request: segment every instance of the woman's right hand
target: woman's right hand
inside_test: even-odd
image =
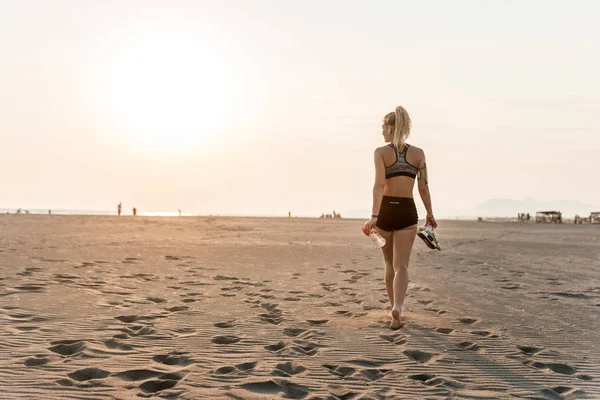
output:
[[[367,232],[365,234],[369,235],[371,231],[376,225],[377,221],[377,217],[373,217],[363,225],[363,232]]]
[[[427,215],[426,218],[425,225],[429,225],[433,227],[435,230],[437,227],[437,223],[433,215]]]

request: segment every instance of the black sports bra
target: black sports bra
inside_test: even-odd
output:
[[[406,161],[406,156],[409,145],[405,144],[403,151],[399,152],[394,144],[390,143],[389,145],[395,150],[396,156],[396,162],[393,164],[385,168],[386,179],[398,176],[406,176],[415,179],[417,175],[418,169]]]

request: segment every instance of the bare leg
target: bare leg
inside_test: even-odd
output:
[[[394,299],[393,285],[394,275],[395,275],[393,267],[393,232],[384,231],[380,229],[376,230],[386,239],[386,244],[382,248],[382,252],[384,257],[385,267],[385,284],[390,304],[393,308],[394,303],[393,299]]]
[[[393,282],[393,288],[394,298],[392,312],[392,321],[389,328],[396,329],[402,327],[401,318],[401,312],[408,284],[408,269],[410,256],[416,235],[417,224],[400,231],[394,231],[393,238],[393,243],[394,247],[393,254],[393,267],[395,274]]]

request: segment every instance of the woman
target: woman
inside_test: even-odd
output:
[[[399,105],[394,111],[386,115],[383,121],[382,132],[385,142],[390,144],[375,149],[374,157],[376,174],[373,192],[372,218],[365,224],[366,233],[375,228],[386,240],[386,245],[382,247],[385,263],[385,283],[390,303],[392,307],[390,328],[398,330],[401,326],[401,311],[408,284],[408,268],[410,255],[417,231],[418,216],[413,196],[414,183],[417,176],[419,193],[427,212],[426,223],[436,228],[437,223],[433,215],[429,190],[425,155],[422,149],[407,144],[406,140],[410,134],[411,120],[406,110]]]

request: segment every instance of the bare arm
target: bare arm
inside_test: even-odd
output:
[[[375,182],[373,188],[373,198],[372,215],[378,215],[382,200],[385,183],[385,165],[383,157],[379,149],[377,149],[374,154],[375,172]]]
[[[422,151],[421,158],[419,163],[418,182],[418,187],[419,193],[427,212],[426,223],[436,228],[437,224],[433,215],[431,197],[428,181],[428,175],[425,155]]]
[[[374,154],[375,172],[375,182],[373,188],[373,195],[372,216],[370,220],[364,225],[366,232],[370,232],[376,224],[377,220],[377,216],[381,205],[385,183],[385,165],[382,154],[380,149],[376,149]]]

